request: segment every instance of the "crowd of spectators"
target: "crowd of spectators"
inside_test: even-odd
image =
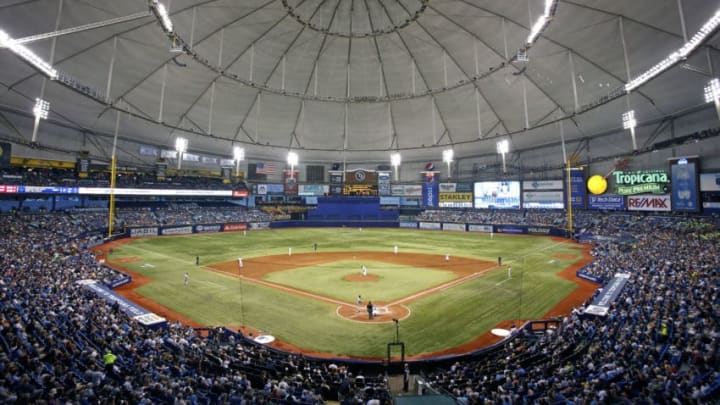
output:
[[[204,332],[174,323],[159,329],[147,329],[131,319],[115,305],[110,304],[79,285],[78,280],[93,279],[108,283],[121,274],[97,264],[87,247],[99,242],[101,236],[91,231],[105,226],[106,210],[63,213],[3,216],[0,222],[0,348],[0,402],[64,402],[91,403],[124,401],[143,404],[160,403],[314,404],[337,398],[341,404],[390,403],[386,380],[383,376],[359,378],[348,366],[270,350],[225,329],[212,328]],[[449,393],[463,404],[502,403],[678,403],[711,403],[720,397],[720,359],[718,355],[720,287],[720,221],[714,217],[687,218],[620,214],[582,213],[577,218],[583,232],[594,236],[597,242],[592,252],[596,259],[582,270],[606,281],[619,272],[631,275],[627,284],[604,318],[583,313],[585,304],[558,321],[558,328],[542,335],[521,329],[492,351],[443,367],[430,367],[425,380],[429,387]],[[215,208],[181,204],[135,211],[135,216],[118,217],[145,225],[226,218]],[[484,223],[547,225],[559,218],[531,222],[543,216],[523,211],[494,212],[464,211]],[[438,210],[422,215],[429,220],[471,222],[454,210],[446,212]]]
[[[13,167],[0,170],[0,183],[10,185],[73,187],[110,187],[110,171],[92,171],[87,173],[87,177],[79,178],[75,169],[53,168],[34,168]],[[198,189],[229,190],[234,188],[233,184],[224,183],[222,178],[215,176],[193,176],[189,175],[177,176],[169,176],[159,179],[156,174],[143,172],[138,170],[119,172],[116,177],[116,186],[126,188]]]
[[[560,210],[530,209],[522,210],[472,209],[433,209],[425,210],[415,218],[419,221],[463,223],[480,224],[526,225],[560,226],[561,227],[565,226],[566,220],[564,212]]]
[[[584,306],[575,309],[563,319],[557,331],[539,336],[522,330],[498,349],[475,361],[457,362],[450,367],[428,373],[428,384],[445,390],[465,404],[500,403],[563,403],[592,404],[615,403],[666,404],[715,403],[720,396],[720,360],[718,356],[720,287],[720,240],[717,233],[720,221],[713,217],[689,219],[666,217],[594,214],[594,219],[587,222],[586,232],[599,236],[603,243],[593,250],[596,259],[583,270],[606,281],[618,273],[630,274],[629,282],[604,318],[584,314]]]
[[[118,228],[138,226],[160,226],[243,222],[267,222],[271,220],[271,216],[259,210],[246,208],[232,204],[218,204],[211,206],[202,206],[195,203],[170,203],[151,207],[142,207],[120,208],[116,210],[116,223]]]
[[[363,404],[372,399],[389,404],[386,380],[382,376],[357,380],[346,365],[309,360],[301,356],[271,351],[225,329],[210,328],[206,333],[175,323],[156,329],[146,328],[130,318],[115,304],[111,304],[78,284],[80,280],[91,279],[108,282],[122,274],[98,264],[87,248],[101,238],[89,231],[103,215],[102,212],[3,216],[0,222],[0,266],[3,270],[0,280],[0,401],[6,403],[163,403],[187,404],[210,403],[251,404],[318,404],[341,395],[344,404]]]

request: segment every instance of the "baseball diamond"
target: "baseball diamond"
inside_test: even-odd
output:
[[[400,229],[305,228],[256,231],[244,236],[240,233],[141,239],[117,244],[109,258],[110,264],[143,276],[129,287],[121,287],[122,293],[172,319],[183,319],[197,325],[243,325],[243,330],[272,334],[278,338],[272,344],[318,355],[381,358],[388,340],[388,325],[393,318],[401,320],[404,339],[413,358],[431,357],[440,353],[463,353],[498,340],[487,333],[494,327],[565,312],[586,299],[594,290],[592,283],[576,278],[572,269],[581,267],[589,258],[585,247],[563,239],[512,235],[464,234]],[[178,291],[174,274],[185,267],[191,272],[191,289]],[[357,294],[372,302],[381,311],[372,319],[354,301]],[[187,266],[185,256],[189,246],[203,258],[203,267]],[[367,265],[368,273],[377,281],[355,281],[362,263]],[[493,259],[501,251],[507,252],[501,267]],[[506,266],[514,266],[513,278],[499,285],[507,277]],[[235,258],[242,251],[244,266],[240,269]],[[125,257],[142,257],[143,261],[123,262]],[[306,240],[318,240],[319,253]],[[290,246],[295,247],[293,256],[282,253]],[[403,247],[396,256],[392,249],[395,243]],[[143,262],[156,266],[150,269],[142,267]],[[332,336],[317,336],[332,329]],[[448,250],[453,260],[444,260]]]

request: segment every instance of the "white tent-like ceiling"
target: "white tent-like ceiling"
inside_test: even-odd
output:
[[[662,73],[625,95],[625,85],[682,47],[720,10],[719,1],[699,0],[244,0],[162,0],[173,28],[164,25],[157,4],[143,0],[13,0],[0,2],[0,29],[16,40],[31,37],[24,45],[58,70],[61,80],[51,80],[8,49],[0,49],[0,138],[23,145],[31,141],[34,99],[40,97],[50,102],[49,121],[41,123],[37,143],[55,151],[89,150],[96,158],[108,157],[117,124],[120,159],[133,164],[153,160],[139,152],[142,146],[172,149],[177,136],[187,137],[190,152],[232,159],[232,146],[244,146],[248,158],[282,160],[287,150],[299,150],[304,161],[388,161],[391,150],[403,153],[403,161],[438,160],[443,149],[454,148],[456,158],[495,155],[496,141],[508,138],[512,150],[543,150],[560,142],[560,131],[569,146],[607,131],[622,133],[621,114],[632,109],[639,123],[660,121],[694,109],[707,109],[702,90],[714,74],[718,58],[715,28],[694,51]],[[622,145],[612,140],[598,155],[632,151],[628,135]],[[546,14],[548,18],[536,41],[527,41],[533,27]],[[716,118],[711,107],[703,125],[709,127]],[[639,132],[640,147],[653,134]],[[548,152],[562,163],[560,147]]]

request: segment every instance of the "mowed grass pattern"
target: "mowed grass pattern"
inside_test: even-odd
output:
[[[360,262],[356,261],[337,261],[319,265],[299,268],[271,273],[265,276],[265,280],[301,290],[307,291],[346,302],[355,303],[356,295],[360,295],[366,300],[388,302],[393,301],[436,286],[457,278],[453,272],[417,267],[412,267],[375,261]],[[345,276],[360,275],[363,263],[367,267],[369,277],[378,277],[377,281],[368,281],[352,282],[344,279]]]
[[[401,253],[408,252],[469,257],[496,262],[498,255],[513,268],[512,278],[508,280],[505,268],[491,271],[481,277],[407,304],[413,314],[401,323],[400,334],[409,355],[433,352],[467,343],[504,320],[539,318],[576,287],[574,283],[558,278],[556,274],[575,261],[553,258],[554,254],[581,256],[580,246],[541,237],[527,237],[483,234],[391,229],[317,228],[254,231],[246,233],[217,234],[141,239],[115,249],[110,259],[133,256],[142,257],[143,261],[123,265],[156,280],[138,289],[139,293],[203,324],[210,325],[250,325],[289,343],[312,350],[341,355],[383,357],[388,343],[394,340],[394,324],[365,324],[342,319],[336,315],[336,305],[284,292],[207,270],[203,265],[247,258],[286,253],[290,246],[295,253],[312,252],[312,243],[318,243],[320,252],[341,251],[391,251],[396,243]],[[359,292],[344,293],[342,301],[351,302]],[[183,287],[184,272],[190,273],[190,285]],[[201,266],[195,266],[195,256],[201,257]],[[367,292],[364,297],[380,300]],[[323,295],[331,296],[331,287]],[[369,272],[373,273],[373,265],[368,265]],[[357,263],[355,273],[361,269]]]

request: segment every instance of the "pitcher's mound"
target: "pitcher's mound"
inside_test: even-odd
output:
[[[379,280],[379,277],[375,275],[369,274],[365,276],[363,276],[360,274],[350,274],[345,276],[344,275],[343,280],[344,280],[352,282],[375,282]]]

